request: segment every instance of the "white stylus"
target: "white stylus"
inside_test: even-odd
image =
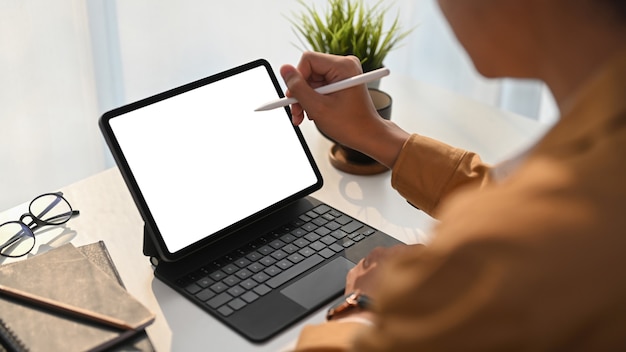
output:
[[[364,84],[381,78],[388,75],[390,72],[388,68],[382,68],[355,76],[314,89],[318,94],[328,94],[359,85],[360,84]],[[297,102],[296,98],[286,98],[286,97],[265,104],[254,110],[257,111],[264,111],[286,106]]]

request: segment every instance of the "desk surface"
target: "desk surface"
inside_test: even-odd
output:
[[[324,312],[320,311],[262,346],[251,344],[153,277],[149,261],[142,253],[143,223],[117,168],[113,168],[61,189],[74,208],[80,210],[81,215],[68,223],[65,228],[51,229],[37,235],[38,247],[32,252],[36,253],[69,242],[79,245],[104,240],[128,290],[157,314],[157,319],[148,329],[148,333],[158,351],[181,351],[206,350],[206,346],[218,351],[277,351],[289,346],[295,339],[303,324],[323,321]],[[548,127],[526,118],[503,112],[444,90],[405,78],[391,76],[383,80],[381,88],[393,97],[392,120],[405,129],[435,138],[457,146],[478,152],[486,162],[496,162],[524,148],[543,134]],[[390,187],[390,172],[372,176],[355,176],[338,171],[329,164],[328,155],[331,143],[320,135],[312,123],[307,121],[302,125],[302,130],[319,166],[325,181],[324,187],[313,195],[319,199],[407,243],[426,242],[428,229],[434,221],[412,207]],[[27,210],[28,202],[0,213],[0,223],[17,218]],[[9,262],[0,257],[0,263]]]

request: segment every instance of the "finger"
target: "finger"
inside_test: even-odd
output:
[[[290,108],[292,116],[292,123],[294,126],[298,126],[303,122],[304,118],[304,111],[301,106],[300,104],[292,104]]]
[[[370,265],[371,263],[369,258],[367,257],[366,257],[362,259],[362,263],[361,264],[364,269],[367,269]]]
[[[355,56],[347,56],[333,55],[317,52],[305,52],[302,56],[298,64],[297,69],[308,82],[312,86],[316,87],[337,81],[362,73],[362,66],[359,59]]]
[[[288,88],[289,95],[296,98],[303,108],[310,104],[312,104],[316,99],[319,100],[320,96],[307,82],[301,74],[292,65],[285,65],[280,68],[280,73],[284,80]]]

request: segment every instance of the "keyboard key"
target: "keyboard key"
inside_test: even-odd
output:
[[[243,288],[238,285],[232,287],[227,291],[231,296],[236,297],[246,292]]]
[[[235,272],[239,270],[240,269],[236,266],[232,264],[225,265],[222,269],[225,273],[231,275],[229,274],[234,274]]]
[[[344,248],[340,245],[336,243],[335,243],[331,245],[328,247],[335,252],[339,252],[343,251]]]
[[[246,258],[252,262],[256,261],[263,257],[263,255],[256,251],[253,251],[246,255]]]
[[[201,287],[194,283],[190,284],[185,287],[185,290],[191,294],[194,294],[198,292],[202,289]]]
[[[277,249],[281,248],[286,245],[285,244],[283,241],[277,239],[269,243],[269,244],[272,248]]]
[[[289,243],[293,242],[296,238],[294,235],[290,234],[285,234],[287,235],[284,235],[279,239],[285,243]]]
[[[355,244],[355,242],[351,240],[347,240],[342,244],[344,248],[347,248]]]
[[[242,299],[248,303],[250,303],[254,301],[259,298],[259,295],[251,291],[250,292],[246,292],[245,294],[241,296],[241,300]]]
[[[352,239],[352,240],[356,242],[360,241],[366,237],[360,234],[356,236]]]
[[[325,226],[332,231],[339,229],[342,226],[338,223],[333,221],[328,223]]]
[[[260,272],[252,277],[254,280],[260,283],[262,283],[266,281],[271,277],[263,272]]]
[[[207,277],[205,277],[196,281],[196,284],[203,288],[209,287],[210,285],[214,283],[214,281]]]
[[[297,264],[276,276],[275,276],[266,282],[267,285],[273,288],[277,288],[286,282],[308,270],[323,261],[322,257],[318,255],[314,255],[309,257],[303,261]]]
[[[215,309],[221,306],[230,301],[233,297],[228,294],[228,293],[224,292],[206,302],[206,304]]]
[[[314,218],[318,217],[318,214],[317,213],[313,211],[310,211],[305,214],[306,215],[312,219],[316,219]]]
[[[220,281],[227,276],[226,275],[226,274],[220,270],[217,270],[209,275],[212,279],[216,281]]]
[[[252,279],[248,279],[243,281],[239,284],[239,285],[245,289],[248,290],[250,290],[258,285],[256,281]]]
[[[303,238],[300,238],[292,243],[301,248],[302,248],[306,246],[310,243],[307,239]]]
[[[237,284],[241,281],[239,278],[234,275],[232,275],[223,280],[223,283],[227,284],[229,286],[233,286]]]
[[[292,266],[293,266],[292,262],[286,259],[284,259],[274,264],[278,267],[283,270],[285,270]]]
[[[274,265],[272,265],[264,270],[264,273],[268,274],[270,276],[275,276],[279,274],[282,270]]]
[[[239,268],[243,268],[250,264],[251,262],[251,261],[244,257],[243,257],[234,261],[234,264],[238,266]]]
[[[298,253],[297,253],[290,255],[288,258],[291,262],[296,263],[300,262],[300,261],[304,260],[304,256],[303,256]]]
[[[305,234],[304,238],[312,242],[317,240],[321,237],[315,233],[310,233],[306,235]]]
[[[252,273],[256,273],[264,269],[265,267],[265,266],[259,263],[254,263],[250,265],[249,265],[247,269],[251,271]]]
[[[325,248],[326,246],[326,245],[319,241],[317,241],[315,242],[310,244],[309,247],[316,251],[319,251]]]
[[[299,250],[299,249],[300,248],[293,244],[289,244],[282,248],[282,251],[287,252],[285,253],[291,254]]]
[[[238,310],[242,308],[246,305],[246,302],[238,298],[237,298],[228,303],[228,305],[229,307],[235,310]]]
[[[328,213],[322,215],[323,218],[329,221],[332,221],[336,219],[332,214]]]
[[[321,236],[325,236],[329,234],[331,231],[331,230],[325,227],[321,227],[317,229],[316,228],[315,233]]]
[[[311,248],[307,246],[307,247],[301,249],[298,253],[304,256],[304,257],[308,257],[315,253],[315,251]]]
[[[266,245],[260,248],[259,248],[258,252],[262,254],[263,255],[267,255],[271,254],[274,250],[272,247]]]
[[[223,306],[216,310],[220,313],[220,314],[226,317],[230,315],[235,311],[233,310],[227,306]]]
[[[302,227],[305,231],[310,232],[314,231],[318,226],[317,226],[311,222],[305,223]]]
[[[350,234],[363,227],[363,224],[357,221],[353,221],[343,226],[341,229],[345,232],[349,234]]]
[[[286,257],[287,257],[287,253],[281,250],[277,250],[270,255],[277,260],[280,260]]]
[[[328,235],[320,239],[320,241],[327,245],[328,245],[332,244],[336,242],[336,238],[335,238],[332,236]]]
[[[337,239],[340,239],[346,237],[347,235],[344,231],[340,230],[336,230],[332,232],[331,231],[331,235]]]
[[[204,289],[195,295],[195,297],[202,301],[205,301],[215,296],[216,294],[211,290],[207,288],[208,289]]]
[[[320,215],[326,213],[332,209],[328,206],[323,204],[322,205],[318,205],[317,207],[313,209],[313,211]]]
[[[299,219],[304,222],[306,223],[307,222],[311,221],[311,218],[307,216],[304,214],[300,216],[299,215]]]
[[[366,228],[363,230],[361,230],[361,234],[363,234],[365,236],[369,236],[375,233],[376,231],[370,228]]]
[[[228,285],[225,284],[221,282],[217,282],[219,283],[216,283],[210,287],[211,289],[212,290],[217,293],[220,293],[224,291],[228,288]]]
[[[263,284],[261,284],[253,289],[253,291],[261,296],[262,296],[270,292],[271,290],[269,287]]]
[[[336,222],[342,225],[345,225],[352,221],[353,220],[349,217],[345,215],[342,215],[335,219]]]
[[[263,258],[258,262],[265,266],[269,266],[275,263],[276,261],[275,259],[270,256],[267,256]]]
[[[327,259],[333,256],[334,256],[335,252],[329,249],[330,248],[326,248],[320,251],[319,252],[320,255]]]
[[[252,272],[246,269],[241,269],[243,270],[238,271],[235,275],[241,279],[245,279],[249,278],[252,274]]]
[[[320,217],[313,219],[311,222],[318,226],[324,226],[328,221],[322,217]]]
[[[305,235],[308,232],[300,228],[293,230],[292,233],[295,237],[301,237]]]

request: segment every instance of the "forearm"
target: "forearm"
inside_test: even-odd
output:
[[[380,121],[376,121],[374,126],[365,130],[355,142],[358,143],[354,148],[366,154],[392,170],[399,154],[410,135],[409,133],[403,130],[391,121],[380,119]]]

